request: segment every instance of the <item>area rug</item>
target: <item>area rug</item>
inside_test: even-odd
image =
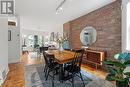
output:
[[[31,65],[29,66],[25,66],[25,87],[52,87],[52,80],[51,79],[53,78],[50,77],[49,76],[47,81],[45,81],[45,79],[43,69],[44,69],[44,65]],[[66,81],[62,83],[58,81],[58,77],[55,77],[54,84],[55,87],[72,87],[72,83],[70,81]],[[74,80],[75,81],[74,84],[75,87],[83,87],[83,84],[80,78],[79,77],[75,77]],[[87,77],[86,76],[82,74],[84,81],[84,82],[86,86],[89,82],[93,81]]]

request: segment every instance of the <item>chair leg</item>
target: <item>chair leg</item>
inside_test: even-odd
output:
[[[55,70],[56,74],[55,72],[56,76],[58,73],[58,69]]]
[[[52,87],[54,87],[54,81],[52,79]]]
[[[46,67],[45,72],[45,78],[46,76],[48,71],[48,67]]]
[[[54,87],[54,77],[55,71],[53,71],[52,83],[52,87]]]
[[[48,68],[46,65],[44,69],[45,76],[46,78],[46,75]]]
[[[47,67],[45,64],[44,73]]]
[[[85,87],[85,84],[82,77],[81,73],[79,72],[80,73],[80,77],[83,83],[83,86]]]
[[[72,78],[72,87],[74,87],[74,75]]]
[[[48,76],[50,72],[50,68],[47,72],[46,77],[46,81],[48,78]]]

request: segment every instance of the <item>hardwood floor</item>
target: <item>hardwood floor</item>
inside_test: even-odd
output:
[[[82,70],[83,70],[88,73],[92,75],[96,76],[102,79],[105,79],[107,75],[107,73],[101,70],[97,70],[93,68],[89,67],[85,65],[83,65],[81,66]]]
[[[12,64],[9,64],[9,69],[10,71],[9,72],[6,80],[2,86],[3,87],[25,87],[24,76],[24,67],[25,65],[40,64],[44,62],[42,58],[33,58],[29,55],[27,53],[21,56],[21,62]],[[107,73],[102,71],[96,70],[92,68],[88,67],[84,65],[82,65],[82,69],[87,72],[91,73],[103,79],[106,77]]]
[[[24,87],[24,83],[25,85],[24,80],[24,63],[16,63],[14,64],[9,64],[9,67],[10,71],[9,72],[6,80],[2,86],[3,87]]]
[[[29,53],[31,54],[26,53],[22,55],[21,58],[21,62],[23,62],[25,66],[26,65],[31,65],[36,64],[40,64],[44,62],[42,58],[38,58],[35,56],[31,56],[35,54]]]
[[[9,72],[6,80],[2,86],[3,87],[25,87],[24,76],[24,66],[28,65],[39,64],[43,63],[43,62],[42,58],[31,58],[31,56],[26,53],[25,54],[21,56],[21,62],[12,64],[9,64],[9,69],[10,71]]]

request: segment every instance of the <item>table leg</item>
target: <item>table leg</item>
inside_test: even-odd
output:
[[[64,73],[63,72],[63,64],[60,65],[59,77],[59,81],[62,82],[63,82]]]

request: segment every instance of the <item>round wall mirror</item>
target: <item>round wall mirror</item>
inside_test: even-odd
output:
[[[86,46],[90,46],[92,44],[96,42],[97,34],[97,32],[95,28],[91,27],[86,27],[81,31],[80,35],[80,39],[83,45]]]

